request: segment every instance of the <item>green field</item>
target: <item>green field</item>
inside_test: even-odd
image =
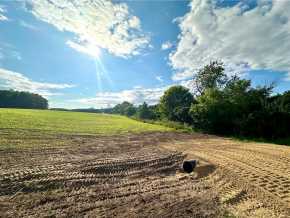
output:
[[[137,133],[151,131],[169,131],[169,128],[158,125],[149,124],[133,120],[126,117],[116,115],[112,115],[89,113],[77,112],[59,111],[39,110],[17,109],[0,109],[0,130],[23,130],[48,131],[52,133],[71,134],[87,134],[108,135],[121,134],[131,132]]]

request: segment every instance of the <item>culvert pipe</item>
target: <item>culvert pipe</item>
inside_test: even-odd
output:
[[[189,173],[193,172],[193,171],[195,168],[198,162],[197,160],[186,160],[185,162],[184,160],[182,167],[184,171],[184,172]]]

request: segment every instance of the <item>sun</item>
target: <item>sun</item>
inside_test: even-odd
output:
[[[91,56],[99,60],[101,55],[101,50],[98,46],[92,45],[91,44],[89,45],[84,46],[86,47],[86,53]]]
[[[100,47],[91,43],[86,43],[88,42],[83,43],[71,41],[68,41],[67,44],[71,47],[80,52],[90,56],[96,59],[99,59],[101,55],[101,51]]]

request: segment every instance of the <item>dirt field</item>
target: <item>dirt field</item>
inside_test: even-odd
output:
[[[215,186],[218,190],[221,202],[225,205],[232,214],[238,217],[290,217],[290,147],[270,144],[240,142],[224,138],[209,136],[197,136],[192,139],[182,142],[166,144],[162,145],[162,147],[175,151],[186,153],[188,158],[192,158],[199,159],[201,163],[197,170],[202,172],[204,168],[211,166],[217,170],[208,177],[218,177]]]
[[[192,135],[172,132],[154,133],[146,133],[122,136],[70,136],[66,135],[50,136],[44,136],[36,132],[28,137],[21,137],[21,143],[36,146],[20,148],[11,146],[0,149],[0,217],[117,217],[288,217],[290,205],[290,148],[286,147],[266,144],[245,143],[209,136],[197,134]],[[197,158],[201,162],[195,172],[191,174],[186,174],[179,170],[182,162],[186,158]],[[17,137],[25,135],[25,132],[19,133],[5,140],[14,144],[20,141]],[[7,133],[1,131],[0,137],[5,138]]]

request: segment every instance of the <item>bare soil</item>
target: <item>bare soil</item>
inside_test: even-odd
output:
[[[290,217],[290,147],[264,143],[242,142],[220,137],[203,135],[200,137],[181,142],[163,144],[162,147],[166,148],[173,151],[179,151],[187,154],[188,158],[200,159],[200,165],[195,171],[204,173],[209,166],[213,166],[216,170],[208,176],[216,179],[215,186],[218,191],[221,202],[235,217]]]
[[[5,138],[5,142],[15,144],[19,139],[23,143],[36,145],[22,148],[16,147],[7,147],[0,149],[0,217],[233,217],[289,217],[290,213],[290,147],[267,144],[239,142],[223,138],[198,134],[189,134],[169,132],[159,133],[148,133],[120,136],[72,136],[62,135],[46,137],[37,133],[24,137],[25,133],[14,134],[12,138],[5,132],[0,133],[0,137]],[[183,159],[197,158],[200,162],[194,173],[187,174],[180,170]]]

